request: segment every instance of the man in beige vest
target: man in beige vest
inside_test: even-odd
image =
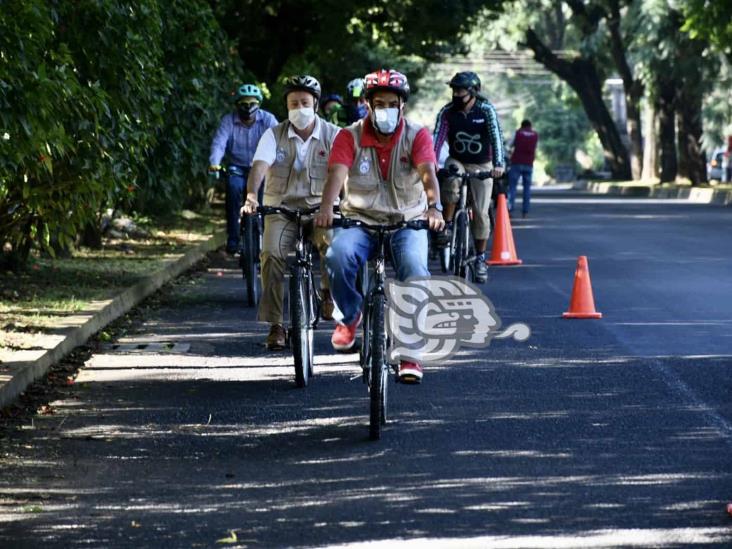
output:
[[[316,218],[316,225],[323,228],[331,227],[333,219],[332,209],[324,206],[333,203],[346,184],[340,209],[344,216],[375,224],[389,224],[423,218],[428,220],[431,229],[438,230],[444,226],[435,169],[435,158],[431,135],[427,130],[405,119],[402,112],[409,93],[409,85],[404,75],[394,70],[381,70],[366,76],[365,84],[369,115],[341,131],[335,141],[329,162],[329,175],[323,195],[321,209]],[[332,344],[336,350],[350,350],[355,343],[356,331],[361,320],[362,297],[356,286],[357,273],[373,251],[376,244],[374,236],[362,228],[337,229],[326,258],[338,323],[332,337]],[[428,276],[428,231],[404,228],[392,234],[390,245],[398,280],[403,281],[411,277]],[[423,377],[421,365],[403,359],[399,369],[400,380],[407,383],[419,383]]]
[[[339,128],[323,120],[315,114],[321,91],[320,83],[312,76],[294,76],[286,81],[285,94],[288,110],[288,119],[265,132],[258,145],[248,179],[244,213],[256,213],[259,184],[265,177],[264,206],[286,206],[290,208],[307,208],[320,204],[327,175],[327,164],[332,144]],[[271,324],[266,344],[269,349],[285,348],[286,341],[283,318],[284,279],[287,253],[293,251],[297,233],[295,224],[282,215],[270,215],[265,222],[261,260],[262,293],[257,320]],[[323,228],[315,228],[310,236],[320,255],[322,264],[329,244],[330,232]],[[323,318],[332,318],[333,304],[330,296],[327,273],[322,269]],[[331,210],[335,197],[330,203]]]

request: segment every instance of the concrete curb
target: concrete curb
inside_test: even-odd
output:
[[[225,244],[226,234],[224,230],[216,231],[207,241],[197,245],[178,258],[174,259],[157,271],[110,300],[102,302],[98,310],[89,318],[78,325],[71,327],[52,348],[45,349],[41,354],[32,360],[8,361],[3,363],[3,368],[9,368],[9,374],[0,376],[0,408],[7,406],[34,381],[43,376],[51,366],[61,360],[75,348],[83,344],[95,333],[130,310],[169,281],[180,275],[205,257],[207,253]]]
[[[732,205],[732,190],[721,190],[708,187],[701,188],[685,187],[665,187],[658,185],[622,185],[610,182],[577,181],[573,186],[573,190],[583,190],[595,194],[604,194],[613,196],[677,199],[686,200],[692,203],[713,204],[727,206]]]

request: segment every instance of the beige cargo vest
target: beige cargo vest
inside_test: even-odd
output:
[[[412,147],[416,136],[422,126],[406,121],[399,139],[392,153],[388,180],[382,180],[376,148],[360,146],[364,120],[359,121],[344,129],[351,133],[354,139],[355,153],[354,160],[345,185],[345,195],[340,207],[344,215],[372,223],[392,224],[404,220],[408,221],[423,216],[427,209],[427,200],[422,181],[417,170],[412,164]]]
[[[318,118],[314,132],[302,169],[298,172],[294,167],[297,154],[295,138],[290,138],[288,133],[290,122],[286,120],[272,128],[276,144],[276,159],[267,172],[264,193],[264,205],[271,206],[286,205],[290,207],[311,207],[320,203],[327,175],[328,160],[332,144],[339,127]]]

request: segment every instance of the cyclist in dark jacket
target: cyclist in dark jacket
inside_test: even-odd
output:
[[[438,157],[445,141],[449,146],[449,157],[446,164],[455,165],[461,173],[468,172],[492,171],[494,177],[501,177],[505,168],[505,153],[502,129],[494,106],[480,93],[481,85],[480,78],[473,72],[458,72],[448,84],[452,90],[452,101],[443,107],[437,117],[434,135],[435,152]],[[474,215],[471,225],[477,255],[475,269],[476,280],[481,283],[487,280],[487,269],[485,253],[490,232],[489,212],[493,180],[472,178],[470,182]],[[446,221],[451,221],[459,198],[459,178],[448,178],[441,189]],[[449,234],[445,231],[443,238],[450,239]]]

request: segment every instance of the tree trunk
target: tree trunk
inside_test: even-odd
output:
[[[102,235],[101,228],[95,217],[94,220],[86,224],[81,234],[80,243],[82,245],[94,249],[101,249],[102,245]]]
[[[691,180],[693,186],[707,182],[706,165],[706,158],[701,145],[701,141],[703,130],[702,109],[704,90],[704,76],[702,68],[704,45],[698,41],[691,41],[681,50],[680,73],[676,81],[676,109],[678,133],[679,173]]]
[[[703,131],[702,122],[702,98],[687,86],[683,86],[678,92],[679,100],[677,108],[679,163],[679,173],[684,177],[688,178],[694,186],[707,182],[706,165],[706,158],[701,146],[701,140]]]
[[[657,145],[658,135],[658,114],[653,104],[647,104],[645,111],[646,117],[646,125],[644,133],[645,137],[645,141],[643,151],[643,165],[641,179],[645,181],[650,181],[658,179],[658,149]]]
[[[611,38],[611,51],[614,62],[623,82],[626,104],[626,113],[627,119],[626,124],[630,145],[630,159],[632,176],[633,180],[639,180],[642,174],[643,144],[641,129],[641,113],[640,104],[644,91],[644,85],[634,77],[626,56],[625,47],[620,29],[620,9],[619,2],[613,1],[610,5],[610,12],[607,20]]]
[[[630,179],[631,173],[628,152],[621,140],[620,135],[602,95],[602,83],[593,60],[582,57],[569,61],[559,58],[542,43],[532,28],[526,31],[526,44],[534,53],[534,58],[561,79],[569,84],[579,97],[585,111],[602,144],[608,164],[615,179]]]
[[[659,125],[659,137],[660,159],[661,168],[660,173],[660,183],[671,182],[675,181],[678,171],[676,151],[675,110],[675,88],[672,81],[662,81],[658,83],[658,89],[659,95],[657,99],[656,112],[658,113]]]
[[[641,131],[640,97],[628,92],[626,88],[627,129],[630,142],[630,152],[631,172],[633,180],[640,180],[642,173],[643,149],[643,141]]]

